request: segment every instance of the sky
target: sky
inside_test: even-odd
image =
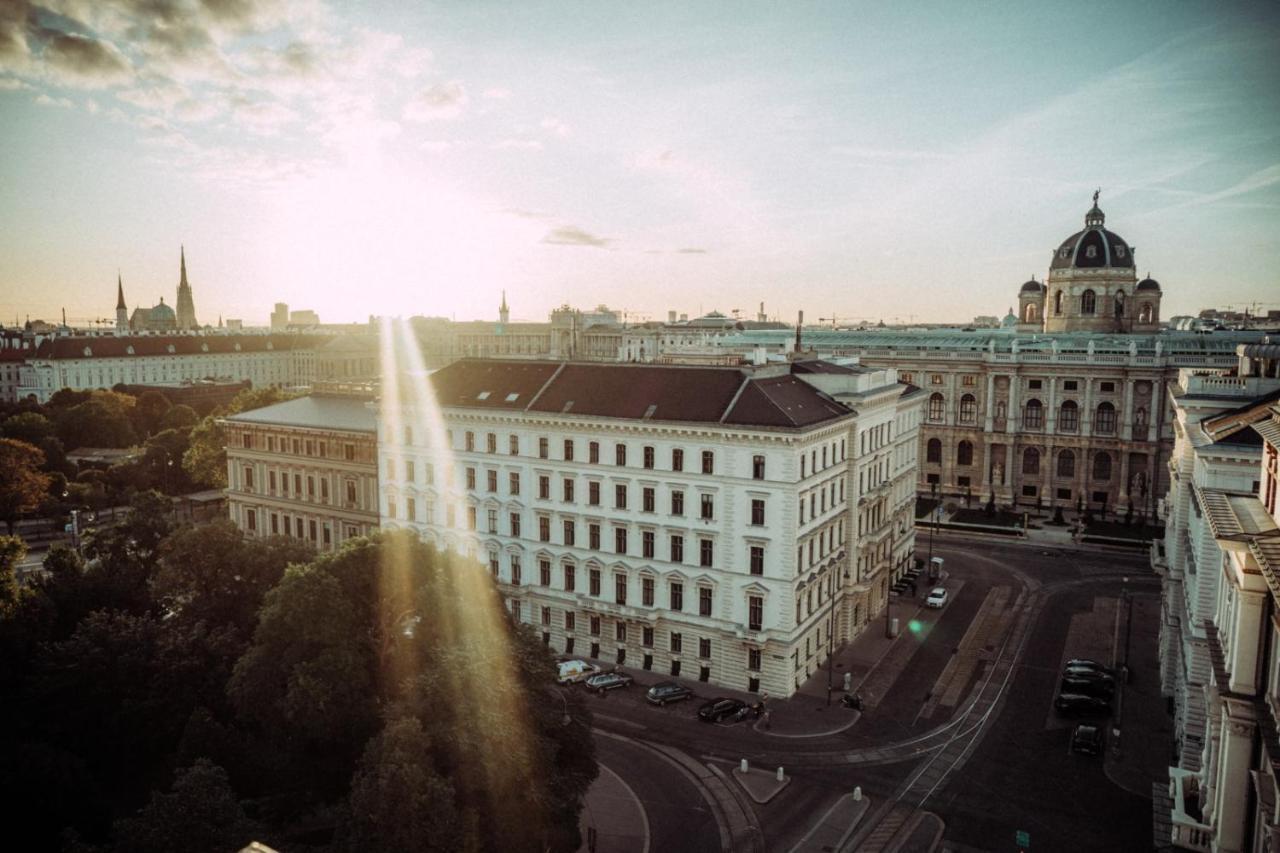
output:
[[[504,289],[513,320],[544,320],[554,306],[606,304],[634,320],[718,311],[782,318],[956,322],[1005,313],[1028,277],[1044,278],[1056,245],[1080,228],[1096,188],[1109,226],[1134,246],[1139,271],[1162,282],[1165,317],[1210,307],[1280,306],[1280,3],[941,2],[935,3],[334,2],[299,0],[0,0],[0,322],[66,314],[76,324],[114,317],[117,274],[130,308],[174,301],[183,245],[200,323],[231,317],[264,324],[275,301],[318,311],[323,322],[362,321],[375,314],[495,319]]]

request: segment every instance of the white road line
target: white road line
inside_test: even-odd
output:
[[[623,778],[602,762],[598,762],[599,767],[615,779],[627,792],[640,812],[643,825],[643,842],[642,853],[648,853],[650,845],[650,827],[647,813],[641,801],[634,791]]]

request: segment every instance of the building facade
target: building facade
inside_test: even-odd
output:
[[[1280,690],[1280,574],[1280,517],[1276,506],[1278,446],[1280,442],[1280,348],[1271,344],[1242,345],[1240,369],[1233,374],[1184,371],[1172,393],[1178,432],[1171,461],[1172,483],[1163,505],[1167,535],[1153,562],[1163,576],[1161,650],[1163,690],[1174,700],[1177,765],[1170,767],[1169,805],[1174,845],[1201,851],[1271,851],[1280,842],[1277,773],[1280,760],[1276,724]]]
[[[398,401],[384,394],[378,423],[383,528],[406,527],[440,547],[470,554],[489,566],[515,618],[530,624],[556,650],[748,690],[788,696],[822,664],[832,648],[858,634],[884,608],[889,586],[912,560],[916,436],[922,399],[917,389],[899,383],[893,371],[812,362],[744,368],[650,367],[547,362],[462,360],[430,376],[431,394],[402,392]]]
[[[227,492],[229,517],[249,536],[283,535],[307,541],[321,551],[334,551],[349,539],[366,535],[378,527],[377,435],[372,386],[322,387],[311,395],[219,419],[227,435],[228,481]]]

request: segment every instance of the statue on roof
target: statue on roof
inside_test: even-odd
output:
[[[1093,202],[1094,206],[1097,206],[1099,198],[1100,192],[1100,188],[1096,188],[1093,197]]]

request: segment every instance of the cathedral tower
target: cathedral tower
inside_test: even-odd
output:
[[[185,264],[185,250],[183,246],[180,250],[180,281],[178,286],[176,306],[176,325],[179,330],[193,330],[198,329],[198,324],[196,319],[191,288],[188,282]]]
[[[122,278],[118,272],[118,293],[116,309],[116,332],[122,334],[127,333],[129,329],[129,321],[127,308],[123,294],[122,283]]]
[[[509,321],[509,309],[505,297],[505,290],[502,291],[502,301],[499,310],[499,322],[505,326]]]

